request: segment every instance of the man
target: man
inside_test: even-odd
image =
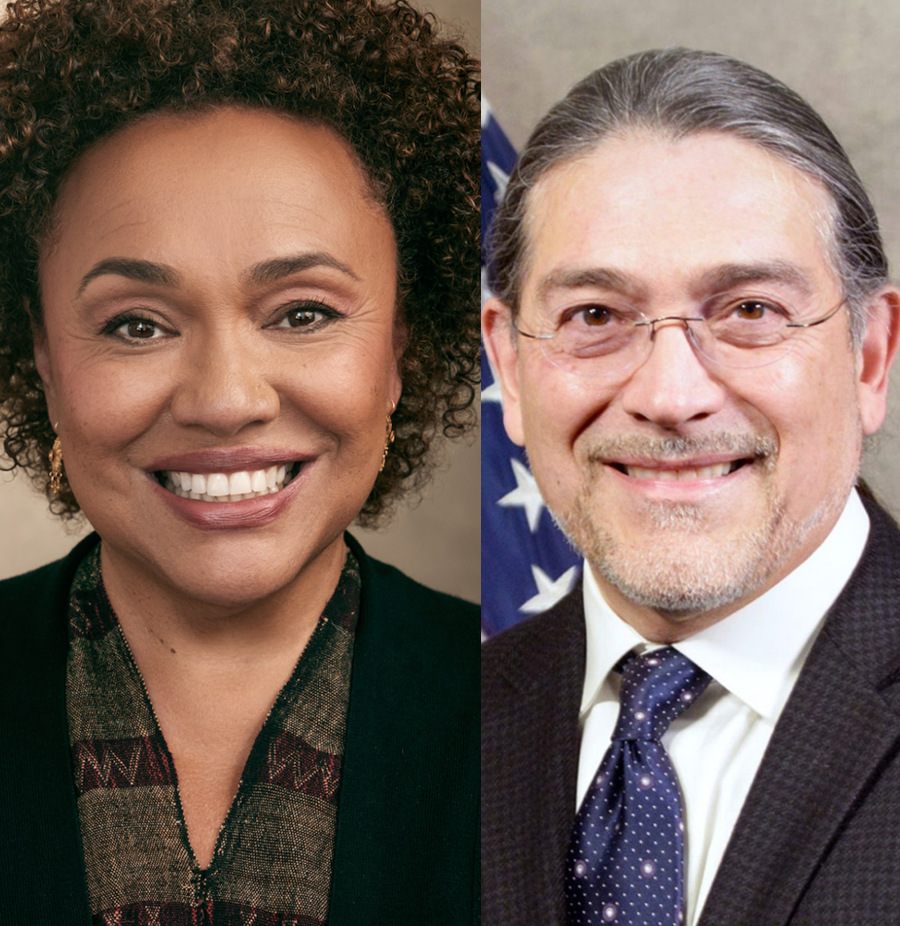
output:
[[[483,648],[484,919],[488,926],[680,923],[719,926],[881,924],[900,921],[900,535],[889,516],[855,489],[863,441],[883,424],[889,369],[898,347],[900,291],[892,287],[873,209],[841,146],[807,103],[768,75],[721,55],[674,50],[634,55],[591,74],[542,120],[522,154],[496,221],[491,245],[496,297],[483,309],[484,338],[503,393],[504,419],[510,437],[525,448],[548,507],[586,560],[583,584],[552,611],[502,634]]]

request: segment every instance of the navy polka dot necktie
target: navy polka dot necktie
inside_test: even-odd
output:
[[[677,926],[682,922],[684,907],[684,830],[682,801],[674,768],[660,740],[672,721],[703,692],[711,678],[679,652],[669,647],[640,656],[632,655],[623,663],[619,718],[610,745],[576,817],[566,863],[567,926]]]

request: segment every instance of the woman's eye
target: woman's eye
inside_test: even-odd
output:
[[[159,324],[149,319],[136,317],[132,318],[120,318],[111,321],[107,327],[107,333],[115,335],[125,340],[152,340],[164,337],[166,333]]]
[[[286,326],[294,328],[300,328],[313,326],[320,319],[320,313],[314,310],[303,308],[296,308],[289,311],[279,326]]]
[[[341,315],[327,305],[314,303],[305,303],[298,305],[292,306],[273,327],[311,330],[321,327]]]

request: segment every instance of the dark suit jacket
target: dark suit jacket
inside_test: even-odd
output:
[[[698,924],[702,926],[805,926],[883,926],[900,923],[900,533],[885,512],[868,505],[873,528],[861,563],[829,613],[779,722],[744,805]],[[577,726],[585,659],[584,615],[580,588],[551,611],[503,633],[483,648],[482,776],[485,926],[561,926],[564,922],[564,857],[575,812],[579,734]]]
[[[362,596],[355,645],[336,837],[329,926],[394,926],[403,922],[460,926],[478,921],[478,700],[476,606],[426,589],[389,566],[368,558],[350,537],[361,566]],[[95,534],[82,542],[68,558],[0,585],[0,925],[60,926],[90,922],[68,741],[65,698],[66,610],[69,587],[78,562],[97,539]]]

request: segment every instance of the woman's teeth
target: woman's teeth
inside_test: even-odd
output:
[[[162,485],[167,489],[180,497],[211,502],[233,502],[260,497],[280,491],[293,476],[293,468],[289,463],[253,471],[242,471],[229,474],[217,473],[204,474],[170,471],[163,471]]]

